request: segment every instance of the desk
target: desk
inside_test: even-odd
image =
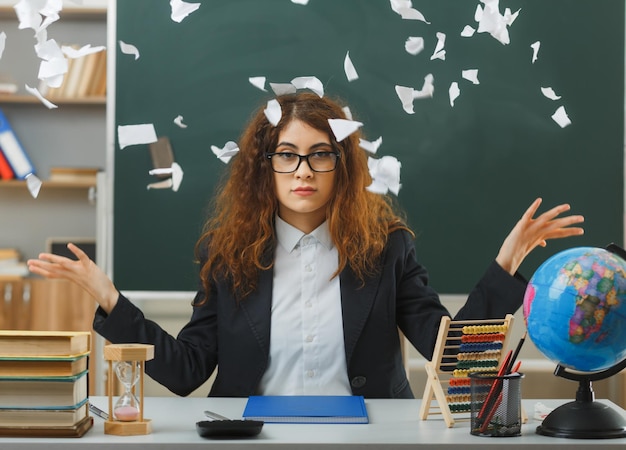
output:
[[[442,449],[485,450],[486,445],[496,449],[505,446],[514,450],[519,448],[577,450],[603,448],[626,448],[626,438],[599,440],[582,440],[555,438],[537,435],[535,429],[539,422],[531,418],[523,427],[522,437],[496,438],[474,436],[469,433],[469,421],[458,422],[453,428],[447,428],[443,419],[436,416],[425,421],[420,421],[418,415],[421,400],[366,400],[370,420],[370,424],[265,424],[261,434],[253,438],[236,440],[216,440],[200,438],[195,430],[195,421],[204,420],[203,411],[208,409],[234,419],[240,419],[247,399],[235,398],[211,398],[145,397],[145,417],[153,420],[153,434],[141,436],[116,436],[103,434],[103,419],[94,416],[94,427],[81,438],[0,438],[0,449],[5,450],[20,450],[41,448],[47,450],[118,450],[124,448],[140,450],[145,448],[185,450],[189,449],[242,450],[259,447],[266,450],[280,449],[327,450],[333,449],[350,450],[366,448],[379,450],[394,449],[407,449],[422,445],[429,448],[435,446]],[[107,397],[92,397],[91,401],[102,409],[108,410]],[[526,400],[523,405],[531,417],[536,400]],[[566,402],[551,400],[540,400],[548,406],[555,407]],[[600,400],[606,404],[612,406],[626,416],[625,412],[610,401]]]

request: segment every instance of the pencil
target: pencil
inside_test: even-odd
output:
[[[518,343],[518,344],[509,362],[508,361],[508,365],[506,373],[511,373],[512,371],[513,366],[515,363],[523,345],[527,335],[527,331],[526,330]]]

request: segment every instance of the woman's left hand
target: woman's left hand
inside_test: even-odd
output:
[[[583,223],[585,218],[581,215],[559,216],[570,209],[570,204],[561,204],[541,214],[537,218],[533,218],[543,199],[537,198],[526,211],[505,239],[496,258],[496,262],[505,270],[513,275],[518,269],[527,255],[537,246],[546,247],[548,239],[555,239],[584,234],[584,229],[580,227],[570,227],[573,225]]]

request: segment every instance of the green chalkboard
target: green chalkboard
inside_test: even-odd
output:
[[[586,215],[586,236],[553,243],[532,253],[521,268],[528,277],[543,260],[561,249],[581,245],[602,246],[612,242],[623,244],[624,182],[624,1],[609,0],[500,0],[500,12],[522,10],[508,29],[511,42],[506,46],[487,33],[461,37],[465,25],[477,26],[474,19],[479,0],[413,0],[414,5],[430,23],[401,19],[386,0],[312,0],[305,6],[286,0],[243,0],[203,1],[199,9],[177,24],[170,18],[170,3],[165,0],[117,1],[116,39],[135,46],[139,52],[138,60],[116,48],[115,126],[153,123],[158,136],[167,136],[185,176],[178,191],[145,189],[155,179],[147,173],[152,166],[147,144],[114,149],[114,182],[113,279],[123,290],[194,291],[197,285],[193,251],[215,186],[225,167],[209,149],[236,140],[253,110],[273,97],[250,84],[248,77],[265,76],[268,82],[285,83],[298,76],[315,76],[322,81],[327,95],[345,99],[369,140],[384,137],[377,156],[393,155],[402,162],[402,186],[398,198],[415,233],[418,258],[429,269],[433,286],[441,293],[467,293],[497,252],[503,239],[535,197],[545,198],[541,211],[557,203],[570,202],[574,212]],[[434,97],[415,101],[415,114],[406,114],[395,91],[396,84],[420,89],[427,74],[434,75]],[[425,49],[415,56],[404,50],[409,36],[425,38]],[[349,83],[342,67],[347,51],[360,77]],[[431,59],[437,41],[436,32],[445,33],[445,60]],[[573,123],[562,129],[550,116],[562,105]],[[478,86],[460,77],[462,70],[478,68]],[[447,89],[455,80],[462,91],[451,107]],[[539,88],[552,87],[561,100],[549,100]],[[533,64],[531,43],[542,43]],[[180,114],[188,128],[180,128],[173,121]]]

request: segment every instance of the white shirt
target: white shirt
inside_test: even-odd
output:
[[[261,395],[351,395],[345,353],[339,276],[330,279],[338,266],[338,253],[332,242],[326,221],[311,233],[307,235],[276,217],[276,230],[278,242],[275,254],[272,302],[270,347],[268,368],[262,378],[259,389]]]

